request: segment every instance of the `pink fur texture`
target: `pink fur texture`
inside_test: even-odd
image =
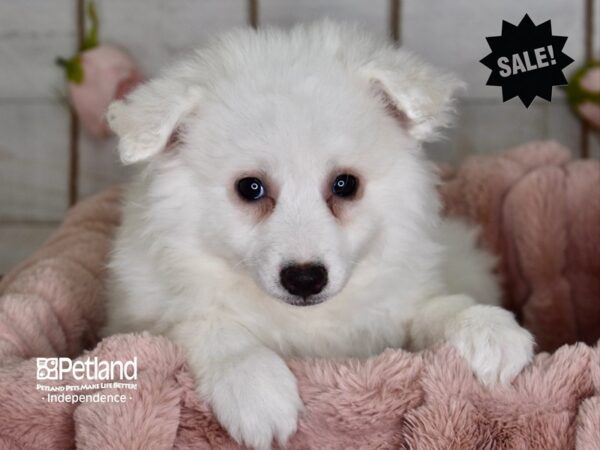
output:
[[[115,188],[82,202],[70,212],[64,224],[34,256],[6,276],[0,285],[0,449],[238,449],[216,422],[209,409],[195,394],[194,382],[180,350],[165,338],[146,335],[118,335],[95,345],[102,320],[103,263],[110,247],[111,234],[119,221],[119,189]],[[380,449],[395,448],[450,449],[482,448],[495,449],[600,449],[600,348],[579,344],[562,347],[552,354],[542,353],[510,386],[487,389],[478,384],[462,360],[445,344],[418,354],[392,349],[366,361],[305,360],[288,362],[298,379],[305,407],[297,433],[290,442],[291,449]],[[498,156],[472,158],[455,173],[446,173],[447,182],[441,187],[448,212],[468,216],[484,225],[483,242],[501,256],[500,272],[504,275],[507,301],[539,337],[544,348],[556,348],[561,342],[582,339],[592,343],[600,331],[600,246],[600,163],[591,161],[570,161],[565,150],[553,143],[534,143]],[[138,357],[138,389],[121,391],[131,398],[125,403],[48,403],[36,388],[36,357],[55,355],[123,360]],[[86,382],[67,379],[54,384],[72,385]]]
[[[499,271],[504,282],[505,306],[514,311],[524,324],[535,336],[539,351],[553,351],[563,344],[581,341],[593,345],[600,337],[600,160],[570,161],[570,151],[554,142],[532,142],[498,155],[471,157],[455,173],[447,172],[441,190],[447,213],[467,217],[483,226],[482,243],[500,258]]]

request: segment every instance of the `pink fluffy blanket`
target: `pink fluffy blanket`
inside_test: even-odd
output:
[[[79,203],[69,214],[64,223],[34,256],[6,276],[0,286],[0,448],[5,449],[188,449],[218,449],[237,448],[214,419],[208,407],[195,395],[193,379],[180,350],[165,338],[146,335],[119,335],[95,344],[103,318],[102,291],[103,265],[115,226],[119,223],[119,189],[113,189]],[[600,449],[600,349],[581,343],[538,355],[511,386],[486,389],[479,385],[461,359],[445,344],[418,354],[393,349],[366,361],[295,360],[288,363],[298,378],[305,409],[290,448],[302,449],[407,448],[444,449],[535,449]],[[553,349],[563,342],[595,341],[600,333],[600,162],[569,161],[568,152],[553,143],[536,143],[495,156],[473,158],[455,172],[447,172],[441,189],[448,213],[459,213],[483,224],[482,243],[500,255],[499,271],[504,277],[507,304],[539,338],[542,348]],[[125,403],[75,402],[48,402],[48,393],[37,389],[35,357],[59,356],[123,361],[138,357],[137,390],[99,385],[87,390],[85,394],[125,394]],[[87,382],[70,378],[46,383],[55,386],[80,385]]]

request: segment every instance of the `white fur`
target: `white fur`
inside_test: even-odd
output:
[[[211,404],[218,418],[235,439],[257,449],[269,448],[274,437],[283,446],[295,429],[301,406],[295,379],[282,359],[290,356],[367,357],[390,347],[423,348],[446,338],[462,353],[482,382],[509,381],[532,357],[532,340],[509,313],[495,306],[500,294],[490,271],[494,259],[475,248],[476,233],[458,222],[441,220],[432,167],[424,159],[419,142],[434,137],[439,127],[448,124],[452,94],[461,83],[355,28],[325,22],[286,31],[239,31],[226,35],[111,107],[108,121],[121,138],[119,147],[123,162],[144,162],[125,199],[123,223],[118,232],[110,264],[111,276],[107,334],[145,329],[167,335],[183,346],[198,377],[199,391]],[[279,283],[278,273],[286,262],[319,260],[329,268],[329,282],[318,305],[303,308],[286,304],[289,296]],[[260,221],[235,198],[234,183],[243,173],[264,172],[278,187],[275,209]],[[323,198],[331,172],[355,169],[365,190],[361,198],[344,206],[343,219],[335,218]],[[391,100],[404,119],[393,118],[383,102]],[[180,142],[173,148],[165,149],[176,128]]]

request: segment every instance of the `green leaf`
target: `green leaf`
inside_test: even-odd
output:
[[[60,66],[64,68],[66,75],[68,80],[76,84],[80,84],[83,82],[84,78],[83,68],[81,63],[81,59],[79,55],[78,55],[68,60],[60,57],[56,59],[56,63]]]

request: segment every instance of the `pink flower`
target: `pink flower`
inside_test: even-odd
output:
[[[580,83],[583,88],[587,91],[591,92],[595,94],[600,93],[600,67],[595,67],[588,70],[582,78]]]
[[[109,105],[113,100],[123,97],[143,80],[141,74],[128,54],[122,50],[113,46],[105,45],[100,45],[80,53],[81,67],[83,74],[83,79],[81,83],[69,81],[69,90],[71,102],[77,113],[83,126],[95,137],[106,137],[109,133],[109,129],[105,119],[105,115]]]
[[[578,104],[577,108],[580,115],[584,118],[595,128],[600,129],[600,104],[593,103],[588,101]]]

